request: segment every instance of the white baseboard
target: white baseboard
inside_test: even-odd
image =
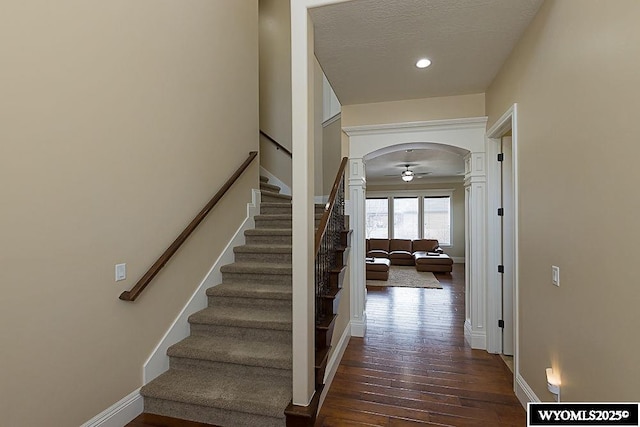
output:
[[[277,177],[265,169],[264,167],[260,166],[260,175],[267,177],[269,180],[269,184],[275,185],[280,187],[280,193],[282,194],[291,196],[292,194],[291,188]]]
[[[366,330],[366,313],[363,313],[363,319],[359,320],[357,320],[351,319],[350,326],[351,324],[351,336],[358,337],[364,337]]]
[[[351,336],[351,327],[349,323],[345,329],[332,354],[328,362],[325,373],[324,382],[325,386],[321,395],[319,404],[319,408],[321,407],[328,391],[334,378]]]
[[[81,427],[120,427],[124,426],[130,422],[143,412],[143,399],[140,393],[140,389],[138,389],[133,392],[93,418],[81,425]]]
[[[473,331],[472,326],[467,319],[464,325],[464,334],[465,340],[473,349],[477,349],[486,350],[486,334],[483,332]]]
[[[516,377],[515,392],[516,396],[524,408],[526,409],[527,403],[532,402],[537,403],[541,401],[521,375],[517,372]]]
[[[454,263],[459,264],[464,264],[466,262],[466,258],[464,257],[451,257]]]
[[[245,240],[244,231],[255,227],[254,217],[260,206],[260,192],[253,189],[252,202],[247,205],[247,217],[238,229],[223,251],[204,278],[196,290],[144,364],[143,371],[143,385],[148,383],[169,369],[169,358],[166,353],[170,346],[189,336],[190,331],[188,317],[199,310],[206,308],[207,302],[206,289],[222,282],[221,266],[232,263],[234,259],[233,247],[244,244]]]

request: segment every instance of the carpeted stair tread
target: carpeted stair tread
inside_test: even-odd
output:
[[[242,340],[235,337],[190,336],[170,347],[167,352],[168,356],[228,363],[250,366],[275,368],[280,369],[291,369],[292,363],[291,347],[278,342],[270,341],[254,341]]]
[[[260,178],[259,176],[261,182],[267,183],[269,180],[270,179],[265,176],[261,175],[260,174]]]
[[[260,274],[285,274],[292,275],[292,267],[290,263],[282,264],[276,264],[268,262],[234,262],[234,263],[225,265],[220,268],[221,273],[237,273]]]
[[[265,190],[277,193],[279,193],[281,189],[279,186],[263,182],[260,183],[260,188],[261,190]]]
[[[293,216],[292,214],[261,214],[259,215],[255,215],[255,219],[258,220],[292,220]],[[323,215],[321,214],[323,213],[315,213],[315,219],[321,219]]]
[[[285,254],[290,254],[292,251],[292,245],[282,244],[244,244],[246,245],[238,246],[234,247],[234,253],[252,253],[257,252],[262,253]]]
[[[292,286],[288,285],[249,283],[237,282],[235,283],[222,283],[217,286],[209,288],[206,292],[207,296],[212,297],[218,296],[221,297],[234,297],[254,299],[264,299],[291,300],[292,296]]]
[[[257,228],[255,229],[250,229],[245,231],[245,235],[287,235],[292,236],[292,228]]]
[[[189,317],[189,323],[194,324],[203,324],[229,326],[243,328],[271,329],[276,330],[292,330],[292,314],[290,310],[271,310],[263,308],[254,307],[232,306],[222,306],[220,307],[209,307],[195,313]]]
[[[260,204],[261,208],[279,208],[288,206],[290,210],[291,206],[291,205],[287,203],[265,202],[264,202]],[[314,206],[316,211],[321,211],[318,213],[321,213],[325,208],[325,204],[315,204]]]
[[[201,406],[280,418],[284,418],[284,410],[291,399],[291,379],[286,377],[280,378],[275,376],[263,377],[250,376],[244,377],[225,373],[214,370],[191,371],[187,370],[169,370],[141,389],[141,394],[146,397],[190,404]]]

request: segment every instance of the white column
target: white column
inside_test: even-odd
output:
[[[365,166],[362,158],[351,158],[349,162],[348,177],[350,201],[350,220],[353,231],[351,242],[350,284],[351,288],[350,300],[351,304],[351,336],[363,337],[366,330],[366,313],[365,309],[366,299],[365,258],[365,193],[366,189]]]
[[[468,248],[466,272],[467,288],[467,319],[465,323],[465,338],[472,348],[479,349],[487,349],[487,341],[486,309],[487,301],[486,270],[486,257],[487,247],[486,243],[487,221],[487,193],[486,170],[486,157],[484,152],[472,152],[465,157],[465,189],[468,206],[467,216],[468,220],[468,227],[466,235],[466,247]]]
[[[293,392],[293,404],[303,406],[308,406],[313,396],[315,387],[314,374],[315,345],[314,304],[315,285],[314,280],[314,148],[313,144],[314,128],[313,59],[313,27],[303,2],[291,1],[292,65],[292,210],[293,217],[292,228],[292,275],[293,285],[292,296],[293,344],[292,348]]]

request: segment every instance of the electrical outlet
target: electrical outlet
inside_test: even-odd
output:
[[[552,284],[559,287],[560,285],[560,274],[559,267],[557,266],[552,266]]]
[[[115,265],[115,281],[121,281],[126,279],[126,263],[122,263],[124,264],[119,264]]]

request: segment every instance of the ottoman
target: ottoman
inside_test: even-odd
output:
[[[385,258],[375,258],[371,259],[366,259],[366,280],[388,280],[389,272],[389,268],[391,264],[390,260]]]
[[[413,255],[417,271],[428,272],[451,272],[452,270],[453,261],[447,254],[443,254],[430,252],[415,252]]]

